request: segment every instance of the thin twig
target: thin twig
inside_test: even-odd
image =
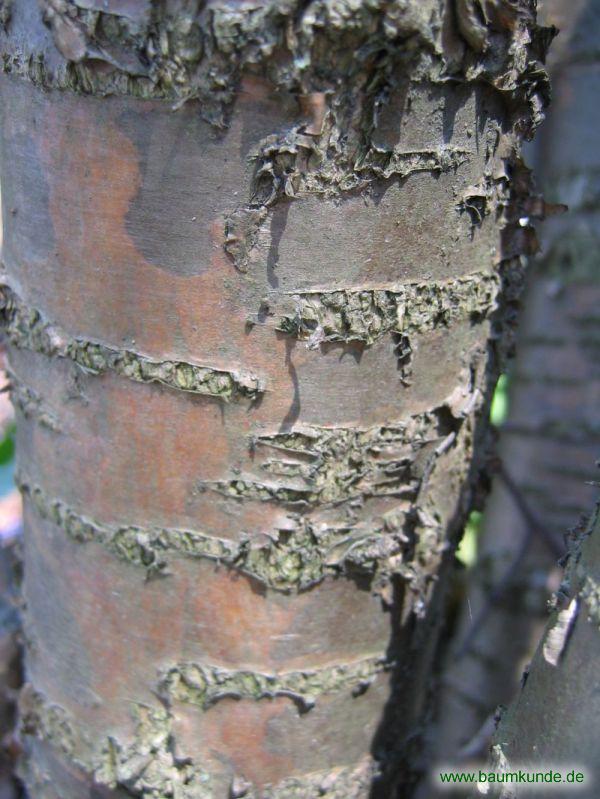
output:
[[[455,660],[460,660],[466,655],[484,623],[494,606],[500,601],[513,578],[515,571],[519,566],[527,551],[533,538],[533,531],[531,527],[527,527],[519,548],[508,567],[498,582],[488,594],[484,605],[480,610],[470,627],[461,646],[455,656]]]
[[[498,459],[495,470],[498,476],[504,484],[515,504],[520,511],[524,519],[535,533],[537,533],[550,550],[553,555],[557,558],[562,557],[564,550],[562,546],[558,543],[554,535],[540,522],[536,515],[529,506],[522,493],[506,469],[502,462]]]
[[[500,459],[495,459],[492,469],[502,481],[527,524],[520,546],[503,575],[487,596],[486,601],[469,628],[463,642],[455,656],[455,660],[460,660],[466,655],[484,623],[493,608],[502,598],[526,554],[533,539],[534,532],[538,534],[542,540],[557,558],[563,554],[563,550],[549,531],[538,520],[512,478],[506,470]]]

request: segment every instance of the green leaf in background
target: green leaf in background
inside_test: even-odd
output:
[[[475,562],[477,554],[477,538],[481,528],[482,518],[482,513],[478,511],[472,511],[469,516],[462,539],[455,554],[456,558],[467,568],[471,567]]]
[[[7,464],[13,460],[15,451],[15,424],[10,424],[6,429],[4,437],[0,443],[0,466]]]
[[[490,412],[490,420],[492,424],[497,427],[502,425],[506,420],[508,413],[509,400],[508,399],[508,392],[509,380],[507,374],[501,374],[495,388],[492,400]]]

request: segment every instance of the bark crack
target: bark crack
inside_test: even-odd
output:
[[[322,667],[275,673],[265,673],[248,669],[229,669],[218,666],[188,662],[175,665],[165,670],[160,676],[159,689],[169,702],[176,701],[196,705],[205,710],[224,698],[262,700],[281,696],[287,697],[296,703],[301,711],[305,712],[314,707],[318,696],[348,689],[354,697],[364,693],[378,674],[392,670],[394,664],[383,655],[376,655],[349,663],[339,663]]]
[[[133,703],[132,712],[136,727],[133,741],[125,742],[114,736],[107,736],[96,749],[68,712],[28,683],[23,689],[20,701],[21,719],[21,734],[45,741],[76,765],[94,776],[95,783],[112,789],[123,788],[135,799],[216,799],[210,775],[195,760],[178,754],[178,743],[173,733],[173,715],[168,709]],[[240,774],[232,776],[229,792],[230,799],[361,799],[379,773],[377,763],[368,756],[357,764],[337,766],[325,771],[294,776],[277,783],[258,788]]]
[[[43,398],[33,389],[20,380],[12,372],[6,371],[10,382],[10,395],[13,405],[22,413],[25,418],[37,421],[40,425],[53,432],[60,433],[61,429],[60,423],[55,414],[48,408],[46,403]]]
[[[109,371],[138,382],[147,383],[158,383],[175,390],[216,397],[226,401],[242,397],[255,401],[265,390],[265,382],[263,378],[244,371],[228,371],[177,360],[155,360],[135,351],[124,349],[116,349],[93,341],[71,336],[58,326],[44,319],[40,311],[28,305],[8,286],[2,285],[0,292],[0,318],[8,339],[16,347],[33,351],[44,355],[69,359],[87,373],[97,375]]]
[[[308,342],[309,346],[317,346],[322,342],[336,341],[347,342],[355,341],[371,345],[386,333],[419,334],[450,325],[454,321],[470,318],[479,321],[488,317],[497,307],[497,298],[501,288],[501,280],[497,273],[478,272],[439,282],[427,281],[406,283],[400,286],[371,288],[367,287],[338,289],[326,291],[317,289],[293,294],[284,300],[289,307],[270,311],[278,317],[277,328]]]
[[[95,542],[105,547],[122,560],[145,569],[149,577],[168,574],[170,557],[181,556],[208,559],[246,574],[273,589],[285,592],[306,590],[329,575],[359,572],[372,575],[380,569],[400,566],[408,541],[401,522],[393,513],[388,513],[378,524],[330,527],[312,524],[308,519],[297,519],[295,528],[278,531],[272,536],[263,536],[254,541],[245,535],[238,541],[214,537],[201,532],[170,528],[144,528],[136,526],[112,526],[100,523],[73,510],[60,500],[48,498],[40,487],[29,485],[21,475],[18,479],[19,487],[41,517],[59,526],[71,540],[80,543]]]

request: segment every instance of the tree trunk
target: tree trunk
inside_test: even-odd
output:
[[[26,783],[35,798],[125,797],[191,799],[391,796],[396,783],[407,796],[418,764],[419,738],[426,716],[436,621],[435,589],[469,507],[487,403],[508,340],[521,273],[521,255],[532,243],[528,171],[519,162],[520,140],[534,129],[547,93],[541,59],[549,34],[535,26],[533,2],[315,0],[307,3],[62,0],[3,0],[2,169],[5,239],[4,313],[18,422],[19,482],[25,498],[27,679],[22,705]]]
[[[543,767],[561,769],[565,775],[574,769],[583,775],[583,781],[577,784],[576,794],[584,799],[592,799],[598,795],[597,781],[598,777],[600,700],[597,688],[597,667],[600,656],[600,505],[597,506],[586,528],[582,529],[571,554],[565,580],[555,598],[555,608],[531,665],[524,685],[513,705],[504,715],[496,733],[492,753],[494,766],[499,772],[514,771],[515,767],[536,771]],[[524,792],[517,786],[508,784],[496,793],[504,799],[523,795],[546,796],[546,790]],[[556,796],[567,796],[573,793],[573,783]]]

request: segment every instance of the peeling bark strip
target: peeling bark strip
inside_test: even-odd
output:
[[[423,151],[405,151],[375,147],[371,144],[366,147],[349,145],[348,138],[341,134],[334,114],[329,114],[318,135],[306,135],[304,123],[278,140],[275,136],[270,137],[252,157],[254,172],[248,205],[238,208],[226,217],[224,248],[240,273],[248,270],[251,252],[257,243],[260,229],[268,216],[268,211],[279,202],[315,195],[327,198],[340,198],[353,192],[369,190],[378,180],[403,177],[422,172],[437,174],[454,171],[472,155],[465,150],[448,147]]]
[[[267,674],[249,670],[233,670],[220,667],[193,663],[182,663],[167,669],[162,675],[159,683],[161,692],[172,701],[194,704],[205,710],[223,698],[260,700],[283,696],[290,698],[305,711],[311,710],[320,694],[349,690],[354,694],[365,692],[377,674],[391,670],[393,664],[382,655],[362,659],[354,663],[335,664],[315,669],[304,669],[285,673]]]
[[[90,743],[76,726],[75,721],[58,705],[53,704],[41,693],[26,684],[21,697],[21,731],[51,744],[77,765],[94,774],[96,783],[111,788],[124,788],[140,799],[152,799],[156,797],[172,797],[176,799],[213,799],[214,793],[210,775],[190,758],[177,758],[173,752],[173,715],[166,709],[153,709],[143,705],[134,706],[133,713],[136,724],[136,737],[132,744],[124,745],[112,736],[106,741],[99,755],[90,754]],[[352,768],[341,766],[328,771],[292,777],[274,785],[267,785],[259,788],[240,775],[232,778],[227,795],[232,799],[358,799],[365,795],[377,774],[376,764],[369,758],[365,758],[363,762]]]
[[[233,6],[219,2],[179,4],[154,14],[150,3],[106,5],[98,0],[42,0],[41,9],[52,39],[39,25],[34,46],[7,38],[2,42],[4,71],[24,76],[41,86],[68,89],[88,94],[131,94],[142,98],[163,97],[183,102],[197,97],[202,102],[204,114],[222,124],[224,108],[233,101],[237,80],[244,69],[263,69],[276,85],[306,94],[336,87],[342,77],[351,91],[364,82],[364,74],[374,72],[385,78],[401,63],[408,64],[419,48],[429,57],[429,68],[443,77],[444,67],[435,56],[438,45],[434,31],[442,22],[437,1],[390,7],[385,3],[355,4],[342,0],[312,2],[308,6],[295,0]],[[533,85],[543,77],[529,69],[527,55],[532,43],[527,26],[533,21],[529,3],[492,2],[485,5],[485,14],[470,0],[456,2],[457,26],[477,57],[463,55],[465,72],[484,77],[506,94],[529,97]],[[492,32],[501,34],[490,47]],[[450,68],[457,69],[456,52]],[[450,7],[445,13],[446,17],[455,11]],[[539,114],[539,102],[533,107]]]
[[[479,272],[474,274],[441,282],[414,282],[395,287],[343,289],[324,291],[314,290],[289,297],[290,310],[274,312],[281,316],[277,324],[278,328],[301,339],[308,340],[309,346],[330,341],[357,341],[370,345],[388,332],[418,334],[449,325],[455,320],[472,318],[477,321],[488,316],[495,308],[501,280],[497,274]]]
[[[576,620],[579,608],[577,599],[572,599],[568,606],[558,613],[554,625],[548,629],[543,645],[543,655],[546,662],[553,666],[557,666],[566,648],[574,624]]]
[[[255,400],[265,389],[263,381],[258,377],[240,372],[220,370],[185,362],[169,360],[158,362],[131,350],[116,350],[104,345],[70,336],[58,327],[45,320],[37,309],[28,306],[7,286],[3,284],[0,294],[0,317],[8,339],[17,347],[31,350],[52,357],[68,358],[88,373],[100,374],[108,370],[138,382],[149,383],[159,383],[171,388],[192,393],[217,397],[226,401],[240,396]]]
[[[94,542],[102,545],[126,562],[145,568],[149,575],[168,574],[169,558],[176,555],[213,560],[250,576],[273,589],[288,592],[308,589],[329,574],[358,573],[383,576],[410,570],[410,564],[403,565],[404,553],[409,550],[410,538],[392,512],[372,528],[356,525],[334,527],[298,520],[296,529],[281,530],[269,543],[253,542],[245,536],[239,541],[218,538],[194,531],[163,528],[149,529],[130,526],[110,527],[75,512],[58,499],[49,499],[39,487],[30,485],[20,476],[18,481],[21,492],[29,498],[40,516],[56,524],[74,541],[81,543]]]
[[[447,405],[414,416],[405,421],[367,429],[353,428],[319,428],[315,426],[300,426],[291,432],[253,437],[250,442],[252,449],[267,454],[260,467],[266,479],[259,480],[242,472],[229,481],[202,482],[199,487],[241,500],[255,500],[280,503],[296,510],[333,506],[365,500],[370,497],[392,496],[415,500],[424,477],[428,475],[436,461],[455,440],[456,434],[478,397],[476,392],[466,397],[461,397],[452,408]]]
[[[514,772],[516,764],[525,764],[532,772],[549,763],[577,764],[580,770],[587,772],[584,795],[592,797],[596,792],[593,781],[598,760],[597,736],[589,736],[588,731],[596,725],[600,712],[600,698],[596,689],[600,641],[597,580],[600,573],[600,503],[596,503],[590,514],[581,518],[578,527],[572,530],[569,550],[563,582],[552,598],[553,610],[519,693],[502,715],[493,740],[491,766]],[[512,792],[504,785],[494,795],[502,799],[510,799]],[[557,719],[569,719],[567,724],[556,723]]]

